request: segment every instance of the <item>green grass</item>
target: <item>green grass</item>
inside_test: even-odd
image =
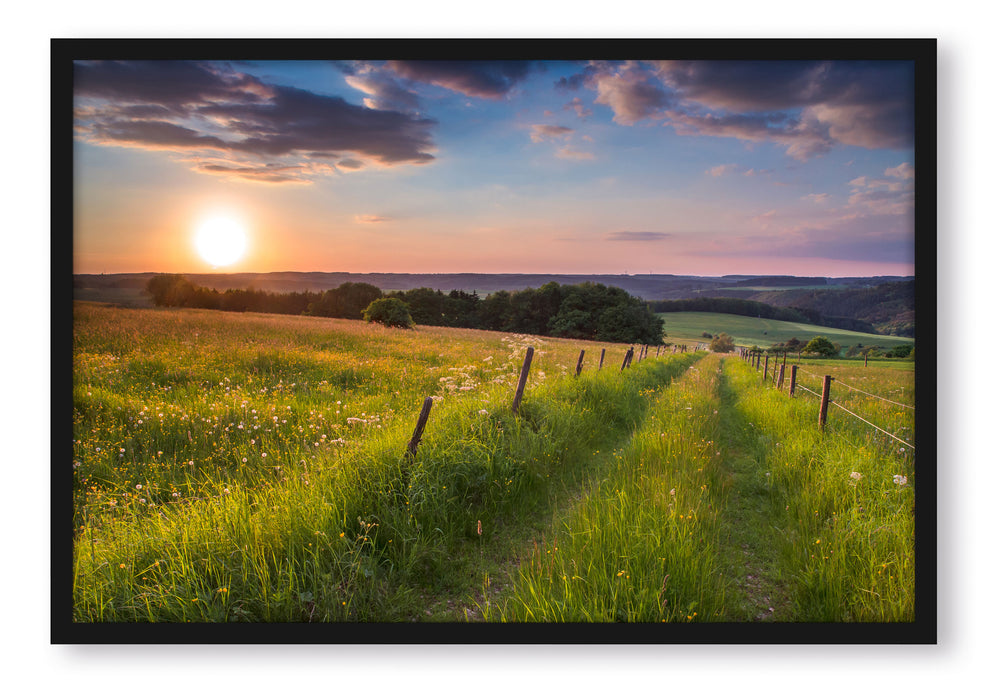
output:
[[[901,621],[913,618],[913,452],[833,406],[825,432],[817,428],[818,401],[802,389],[793,400],[736,356],[667,353],[618,370],[626,346],[450,329],[390,330],[356,321],[185,310],[121,309],[81,303],[74,315],[74,618],[79,621],[756,621]],[[833,400],[913,445],[913,364],[802,359],[797,379],[813,390],[824,373],[834,376]],[[425,395],[436,400],[418,454],[408,459],[404,452]],[[509,410],[525,347],[538,349],[519,415]],[[579,350],[588,352],[581,378],[573,377]],[[606,347],[605,368],[597,369],[600,348]]]
[[[579,501],[559,514],[550,533],[534,546],[513,580],[513,593],[502,602],[485,610],[488,620],[536,622],[698,622],[723,620],[724,594],[715,548],[720,528],[719,510],[724,499],[721,487],[722,461],[717,447],[720,362],[716,356],[691,356],[698,362],[666,391],[649,393],[651,413],[627,446],[613,453],[610,468],[587,484]]]
[[[914,452],[833,408],[824,432],[818,426],[819,399],[801,391],[794,399],[764,383],[761,374],[736,357],[726,360],[728,387],[732,393],[743,449],[764,474],[765,514],[761,516],[772,529],[773,560],[780,561],[782,586],[789,594],[789,618],[802,621],[857,622],[911,621],[914,614]],[[895,427],[898,420],[908,422],[898,406],[876,406],[871,417],[883,425]],[[889,394],[895,386],[879,378],[872,387]],[[913,415],[908,424],[913,435]]]
[[[626,346],[608,346],[604,370],[589,359],[579,380],[572,377],[579,348],[596,351],[603,346],[455,329],[388,330],[358,322],[199,311],[125,310],[85,305],[76,306],[74,358],[75,616],[78,621],[365,621],[470,619],[489,585],[498,588],[522,538],[531,536],[584,474],[598,467],[602,453],[628,437],[647,410],[644,392],[665,384],[691,362],[686,355],[639,363],[620,373],[618,366]],[[425,395],[437,401],[416,458],[406,459],[405,447]],[[538,348],[518,417],[509,410],[525,346]]]
[[[726,314],[702,312],[671,312],[662,314],[665,324],[665,332],[673,342],[695,343],[709,341],[701,335],[704,331],[714,336],[722,331],[733,337],[737,346],[749,347],[753,345],[764,347],[796,337],[800,340],[809,340],[818,335],[824,335],[832,342],[841,345],[842,352],[860,342],[864,346],[876,345],[886,349],[899,345],[915,343],[913,338],[868,334],[807,324]]]

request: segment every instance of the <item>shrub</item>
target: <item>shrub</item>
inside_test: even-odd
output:
[[[723,332],[716,335],[710,344],[710,348],[712,352],[731,352],[735,350],[734,339],[730,336]]]
[[[380,323],[388,327],[412,328],[413,324],[409,305],[397,298],[381,298],[372,302],[362,312],[364,319],[369,323],[373,322]]]

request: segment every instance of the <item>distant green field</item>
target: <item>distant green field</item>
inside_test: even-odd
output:
[[[778,342],[785,342],[793,337],[807,341],[818,335],[824,335],[832,342],[840,345],[842,350],[859,343],[865,346],[875,345],[885,349],[904,344],[914,344],[914,338],[869,334],[800,323],[707,312],[669,312],[662,314],[665,324],[664,328],[668,341],[690,343],[707,341],[700,335],[704,332],[714,335],[723,331],[733,337],[737,345],[766,347]]]

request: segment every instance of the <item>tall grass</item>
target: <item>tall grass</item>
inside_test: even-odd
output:
[[[874,431],[856,421],[841,420],[833,408],[826,431],[818,430],[818,398],[791,397],[764,384],[761,375],[738,359],[727,360],[727,378],[737,397],[736,408],[752,423],[755,438],[762,443],[774,519],[781,523],[780,536],[784,566],[792,579],[793,616],[803,621],[826,621],[889,622],[914,619],[914,455],[888,438],[879,439]]]
[[[721,460],[718,448],[719,360],[714,356],[691,355],[694,364],[684,376],[664,391],[644,390],[650,401],[649,418],[642,424],[626,448],[616,451],[604,475],[588,484],[579,502],[559,515],[550,534],[540,542],[534,542],[530,556],[514,578],[514,592],[501,603],[486,610],[486,619],[508,621],[570,622],[577,621],[676,622],[718,620],[724,603],[715,547],[719,532],[719,509],[721,501]]]
[[[593,467],[599,453],[633,430],[647,409],[648,397],[641,393],[668,382],[691,362],[686,356],[636,364],[620,374],[616,364],[572,378],[577,344],[478,332],[428,330],[410,334],[342,322],[208,314],[203,312],[128,311],[82,308],[76,320],[76,522],[74,556],[74,608],[77,621],[376,621],[422,619],[429,600],[496,574],[515,523],[547,510],[558,492]],[[525,343],[540,348],[519,416],[507,410]],[[405,445],[424,393],[438,399],[416,458],[405,458]],[[464,610],[445,610],[439,617],[464,617]]]

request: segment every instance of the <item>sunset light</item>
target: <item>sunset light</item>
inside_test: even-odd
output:
[[[216,267],[228,266],[238,261],[243,255],[247,246],[247,235],[245,229],[239,222],[232,218],[224,216],[215,216],[204,220],[197,226],[194,239],[195,247],[202,258],[210,264]]]
[[[162,248],[162,223],[204,199],[249,202],[256,230],[248,252],[244,222],[213,221],[196,233],[196,250],[209,266],[227,267],[239,260],[246,271],[341,270],[353,273],[788,274],[816,276],[913,275],[915,175],[913,96],[914,67],[911,61],[786,60],[772,61],[595,60],[119,61],[78,60],[74,66],[77,273],[199,270],[197,257]],[[131,183],[139,183],[147,194],[135,208]]]

